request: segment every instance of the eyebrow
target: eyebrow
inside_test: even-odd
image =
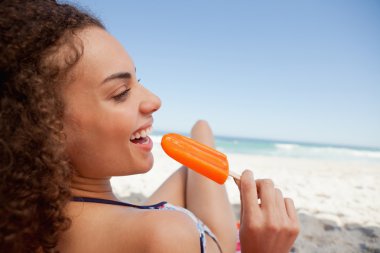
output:
[[[132,76],[129,72],[118,72],[120,73],[115,73],[109,76],[103,80],[101,84],[103,84],[112,80],[119,79],[131,79],[131,75]]]

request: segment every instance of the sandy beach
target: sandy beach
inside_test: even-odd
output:
[[[346,252],[380,252],[380,163],[357,161],[332,161],[312,159],[259,156],[227,153],[231,169],[239,173],[245,169],[253,170],[255,178],[272,178],[276,186],[282,190],[284,196],[293,197],[301,222],[301,232],[291,252]],[[181,165],[165,155],[158,142],[154,144],[153,152],[156,161],[153,168],[148,174],[125,177],[116,177],[111,180],[115,192],[120,199],[127,200],[133,203],[141,203],[148,196],[172,173]],[[239,218],[240,204],[239,190],[230,178],[226,183],[226,186],[230,200],[236,211],[237,218]]]

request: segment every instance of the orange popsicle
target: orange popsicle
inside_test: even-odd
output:
[[[220,184],[225,182],[229,175],[239,180],[240,180],[240,176],[230,171],[226,155],[214,149],[182,135],[172,133],[164,135],[161,141],[161,145],[164,151],[172,158],[187,167],[207,177]]]

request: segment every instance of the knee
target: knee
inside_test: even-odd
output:
[[[194,124],[193,129],[198,129],[202,130],[206,129],[210,129],[209,123],[205,120],[201,120],[203,119],[199,120],[196,120],[198,121]]]
[[[203,120],[198,120],[194,125],[192,128],[191,133],[191,138],[211,147],[214,147],[214,140],[213,133],[207,121]]]

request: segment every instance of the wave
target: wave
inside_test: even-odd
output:
[[[313,146],[305,145],[293,144],[275,143],[276,152],[281,153],[287,153],[288,155],[303,156],[323,157],[340,158],[361,158],[376,159],[380,159],[380,151],[364,150],[350,148],[340,147],[328,147],[330,146],[322,147]]]
[[[359,150],[357,150],[345,148],[330,148],[329,150],[330,152],[344,155],[348,155],[358,157],[369,158],[373,158],[380,159],[380,151]]]
[[[300,147],[300,145],[294,144],[275,144],[275,147],[280,150],[285,150],[289,151],[291,150],[295,150],[295,149]]]

